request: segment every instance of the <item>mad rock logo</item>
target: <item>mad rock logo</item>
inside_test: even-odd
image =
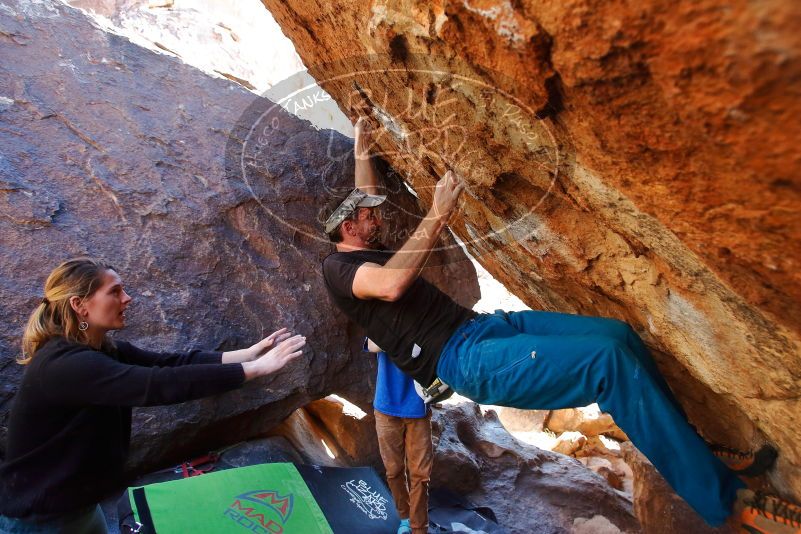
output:
[[[244,493],[236,497],[233,502],[222,514],[249,531],[260,534],[282,534],[285,526],[292,513],[294,498],[292,494],[282,495],[272,490],[258,490]]]

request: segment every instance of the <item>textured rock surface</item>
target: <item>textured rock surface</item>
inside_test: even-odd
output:
[[[359,88],[372,104],[371,116],[387,130],[377,143],[423,199],[429,200],[435,177],[448,165],[463,171],[469,183],[462,214],[452,228],[484,266],[531,307],[618,317],[632,323],[656,351],[697,426],[711,439],[743,447],[767,438],[782,451],[772,482],[780,489],[801,499],[801,356],[801,245],[801,160],[796,142],[800,132],[801,4],[776,0],[758,3],[716,0],[681,4],[660,0],[628,4],[581,0],[557,3],[500,0],[374,1],[263,0],[322,86],[347,110]]]
[[[621,532],[616,526],[603,516],[595,516],[589,519],[583,518],[578,518],[574,523],[572,534],[617,534]]]
[[[590,437],[605,435],[612,437],[620,441],[628,441],[628,437],[616,425],[610,415],[601,412],[597,404],[586,407],[551,411],[545,422],[545,427],[557,434],[568,431],[577,431],[585,436]]]
[[[641,524],[645,533],[652,534],[671,534],[682,532],[697,534],[733,534],[734,530],[726,525],[716,528],[711,528],[676,494],[648,460],[635,448],[629,444],[625,444],[623,448],[625,459],[632,469],[634,476],[634,490],[633,497],[635,513]]]
[[[620,449],[621,445],[618,440],[627,440],[625,434],[616,427],[607,414],[602,414],[596,404],[580,409],[571,409],[547,411],[543,410],[522,410],[505,407],[490,407],[496,412],[501,423],[516,439],[544,450],[548,450],[576,458],[585,466],[605,479],[611,487],[621,491],[630,497],[633,493],[633,474],[631,468],[626,464]]]
[[[333,395],[305,405],[294,412],[271,431],[271,435],[285,437],[303,456],[305,462],[323,466],[342,467],[371,465],[382,472],[383,468],[378,448],[374,416],[363,411],[349,403],[344,403]]]
[[[466,402],[458,405],[446,405],[434,411],[433,426],[435,456],[432,485],[446,487],[469,498],[474,503],[492,508],[500,523],[515,533],[533,534],[538,533],[571,532],[574,525],[600,515],[622,532],[639,532],[639,525],[632,512],[631,503],[621,494],[612,489],[604,479],[584,467],[574,459],[530,446],[516,440],[503,428],[494,411],[482,412],[474,403]],[[606,522],[596,519],[591,525]]]
[[[550,415],[550,411],[544,410],[525,410],[508,407],[496,407],[499,418],[505,428],[511,432],[516,431],[529,431],[542,432],[545,427],[545,422]]]
[[[577,451],[585,446],[587,442],[587,438],[580,433],[573,431],[564,432],[556,439],[556,443],[551,450],[568,456],[574,456]]]
[[[361,337],[328,302],[318,264],[330,249],[317,224],[320,206],[328,201],[331,189],[352,183],[352,141],[334,132],[321,132],[228,81],[211,78],[173,58],[148,51],[94,26],[84,14],[59,2],[21,0],[0,5],[0,298],[0,454],[4,449],[7,415],[23,368],[14,363],[25,319],[41,297],[43,281],[50,269],[67,257],[86,253],[104,257],[117,267],[134,299],[126,329],[116,335],[149,348],[175,349],[193,346],[224,349],[245,346],[283,325],[308,336],[308,350],[302,359],[274,378],[259,380],[227,395],[171,407],[135,410],[133,467],[145,468],[177,460],[267,431],[302,404],[336,391],[359,403],[369,402],[374,363],[360,354]],[[459,280],[448,289],[469,305],[476,297],[475,273],[468,261],[455,262],[452,250],[429,275],[439,281]],[[407,210],[393,219],[398,224],[419,212],[416,199],[397,183],[391,199]],[[249,147],[242,148],[254,116],[275,119],[279,128],[265,132]]]

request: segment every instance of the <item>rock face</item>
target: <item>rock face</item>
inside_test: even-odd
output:
[[[496,412],[501,423],[516,439],[542,449],[574,457],[588,468],[605,479],[611,487],[621,491],[629,498],[633,495],[634,482],[632,469],[626,464],[621,451],[621,441],[626,441],[627,437],[611,420],[610,416],[599,411],[596,404],[583,408],[546,411],[526,410],[504,407],[490,407]]]
[[[557,434],[568,431],[577,431],[588,437],[607,435],[619,441],[628,441],[628,437],[616,425],[609,414],[601,413],[597,403],[587,407],[558,410],[551,411],[545,422],[545,427]]]
[[[462,171],[468,183],[463,209],[453,228],[484,267],[533,308],[612,316],[629,321],[651,345],[695,423],[709,439],[743,448],[768,439],[782,452],[771,482],[786,494],[801,498],[801,452],[798,427],[801,422],[801,210],[801,161],[796,141],[800,135],[801,4],[775,0],[759,3],[706,0],[684,5],[659,0],[628,5],[582,0],[551,4],[527,0],[352,1],[263,0],[320,84],[347,112],[354,102],[367,101],[372,119],[385,130],[376,145],[427,202],[435,179],[448,166]]]
[[[733,534],[734,530],[728,524],[717,528],[711,528],[676,494],[648,460],[635,448],[628,443],[623,446],[624,456],[634,475],[634,510],[645,532],[649,534],[671,534],[679,532],[684,532],[696,534]]]
[[[173,58],[142,49],[122,37],[104,32],[77,10],[52,0],[19,0],[0,5],[0,165],[0,391],[0,453],[5,450],[7,417],[23,368],[15,363],[25,320],[40,298],[44,279],[53,267],[70,256],[88,254],[106,258],[119,270],[134,301],[129,311],[129,327],[116,335],[148,348],[168,350],[198,346],[223,350],[246,346],[284,325],[308,337],[308,349],[302,359],[274,378],[259,380],[226,395],[180,405],[135,410],[132,467],[142,469],[174,461],[266,432],[299,406],[335,391],[363,406],[371,400],[374,362],[360,354],[361,336],[328,301],[320,272],[320,261],[330,250],[317,219],[333,189],[352,187],[352,141],[336,133],[317,130],[227,80],[211,78]],[[426,273],[468,306],[478,297],[474,268],[453,248],[434,259],[441,266]],[[416,199],[390,175],[393,203],[406,211],[395,215],[393,225],[422,213]],[[266,118],[271,128],[260,129],[256,140],[248,138],[256,117]]]
[[[271,430],[271,435],[286,438],[302,456],[306,463],[334,467],[371,466],[383,470],[375,429],[375,419],[372,413],[368,414],[350,403],[345,403],[334,395],[310,403],[297,410],[277,426]]]
[[[492,508],[501,524],[515,533],[527,534],[561,532],[571,532],[574,525],[582,524],[598,515],[603,516],[590,524],[612,523],[607,532],[640,532],[639,524],[633,515],[630,502],[603,479],[572,458],[533,447],[516,440],[504,429],[494,411],[481,412],[479,406],[469,402],[457,405],[446,405],[435,411],[432,419],[435,449],[435,458],[431,486],[442,486],[467,497],[478,505]]]

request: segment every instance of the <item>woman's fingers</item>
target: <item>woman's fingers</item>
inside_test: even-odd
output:
[[[271,352],[275,351],[276,355],[281,356],[293,352],[302,347],[306,344],[306,338],[300,335],[296,335],[279,343]]]
[[[258,342],[255,346],[259,353],[270,348],[274,346],[276,342],[279,342],[287,337],[291,335],[286,327],[284,327],[274,332],[265,338]]]
[[[294,335],[290,332],[287,332],[280,335],[275,338],[275,343],[281,343]]]
[[[295,335],[290,337],[289,338],[282,341],[282,345],[288,345],[302,341],[305,343],[305,336],[298,334]]]
[[[306,339],[305,337],[301,337],[300,339],[293,341],[289,343],[289,347],[296,349],[300,348],[306,345]]]
[[[289,330],[285,327],[276,331],[269,335],[266,339],[271,341],[276,339],[276,338],[282,334],[286,333]]]
[[[274,338],[269,341],[265,339],[265,341],[262,346],[262,350],[274,348],[279,344],[287,339],[293,335],[291,332],[285,332],[278,335]]]

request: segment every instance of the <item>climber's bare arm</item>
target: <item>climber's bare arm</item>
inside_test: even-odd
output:
[[[372,140],[372,129],[367,119],[363,117],[359,117],[354,127],[355,187],[366,193],[372,195],[380,194],[380,190],[378,176],[370,154],[370,148]]]
[[[440,235],[450,218],[456,210],[458,199],[464,187],[464,181],[455,173],[449,170],[436,186],[432,207],[411,236],[384,266],[369,262],[362,264],[356,272],[352,287],[353,296],[362,299],[378,299],[386,301],[398,301],[420,274]]]

